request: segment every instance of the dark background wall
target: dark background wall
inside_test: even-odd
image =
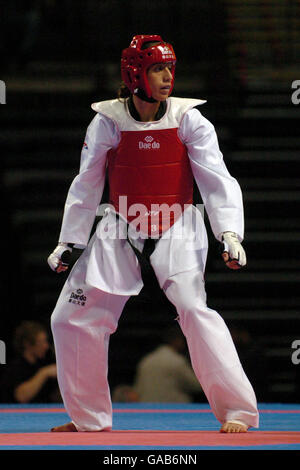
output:
[[[298,379],[300,366],[292,363],[292,342],[300,337],[299,252],[300,201],[299,170],[299,106],[292,101],[292,83],[300,77],[300,2],[293,0],[263,1],[222,0],[146,1],[47,0],[43,1],[1,2],[0,33],[1,68],[0,77],[6,84],[6,104],[0,107],[1,180],[1,262],[1,338],[7,347],[7,367],[12,356],[11,339],[14,328],[23,319],[37,319],[49,326],[49,318],[66,277],[50,271],[46,259],[56,245],[67,190],[79,167],[79,158],[85,131],[94,114],[89,106],[92,102],[115,97],[120,80],[119,64],[121,50],[128,45],[134,34],[157,33],[174,45],[178,59],[174,95],[208,99],[202,113],[214,123],[228,169],[240,182],[244,195],[246,224],[245,245],[249,265],[241,272],[230,272],[223,265],[209,227],[210,247],[206,277],[208,304],[220,312],[231,329],[244,365],[262,401],[299,401]],[[140,296],[129,301],[122,316],[119,329],[111,338],[110,371],[111,386],[132,381],[137,360],[160,341],[159,332],[175,318],[174,308],[157,292],[143,290]]]

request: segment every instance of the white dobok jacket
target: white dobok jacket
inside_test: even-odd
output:
[[[121,131],[144,131],[150,134],[152,130],[178,128],[178,136],[187,149],[193,175],[198,187],[215,237],[220,241],[222,232],[227,231],[236,232],[241,242],[244,234],[244,221],[242,196],[239,184],[229,173],[225,165],[214,127],[195,107],[206,102],[201,100],[170,97],[167,101],[167,109],[162,118],[152,122],[138,122],[130,115],[127,104],[116,99],[93,104],[92,109],[97,113],[88,127],[81,155],[80,170],[71,185],[67,196],[59,241],[73,243],[78,246],[87,246],[104,189],[108,150],[118,147]],[[114,235],[118,225],[125,235],[126,223],[122,218],[117,220],[113,209],[108,207],[98,225],[90,244],[86,280],[91,285],[107,292],[122,295],[137,295],[143,286],[138,260],[125,237]],[[204,272],[207,252],[207,236],[201,212],[194,206],[189,206],[171,228],[163,234],[151,256],[151,261],[161,287],[168,278],[175,274],[198,267]],[[144,241],[129,230],[129,238],[138,249],[142,249]]]

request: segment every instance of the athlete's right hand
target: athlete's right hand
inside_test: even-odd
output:
[[[72,250],[72,248],[66,243],[64,243],[60,242],[53,252],[50,255],[47,260],[49,265],[52,270],[57,272],[58,273],[63,272],[67,270],[69,266]]]

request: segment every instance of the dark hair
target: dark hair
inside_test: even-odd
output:
[[[165,329],[162,334],[162,341],[167,344],[171,344],[172,343],[179,338],[183,338],[183,334],[181,329],[177,322],[175,323]]]
[[[21,353],[24,351],[26,342],[32,345],[35,344],[36,339],[37,335],[41,332],[47,332],[46,328],[43,324],[33,321],[23,321],[16,329],[15,331],[13,343],[15,351]]]
[[[131,93],[129,89],[125,84],[122,80],[117,93],[118,95],[118,99],[125,99],[131,96]]]

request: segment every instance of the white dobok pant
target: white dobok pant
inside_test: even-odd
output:
[[[63,288],[52,316],[51,323],[56,353],[59,386],[66,410],[78,431],[91,431],[110,430],[112,426],[112,404],[107,376],[108,372],[108,352],[110,335],[115,332],[123,309],[130,296],[112,294],[86,284],[85,280],[89,250],[85,250],[74,266]],[[216,418],[222,423],[229,420],[240,420],[251,427],[258,427],[258,414],[255,394],[249,381],[244,372],[227,326],[219,314],[206,306],[206,295],[203,279],[203,273],[198,268],[171,276],[164,285],[164,293],[177,310],[179,324],[186,338],[193,368]],[[79,295],[83,290],[87,305],[83,305]],[[73,304],[74,293],[78,295]]]

